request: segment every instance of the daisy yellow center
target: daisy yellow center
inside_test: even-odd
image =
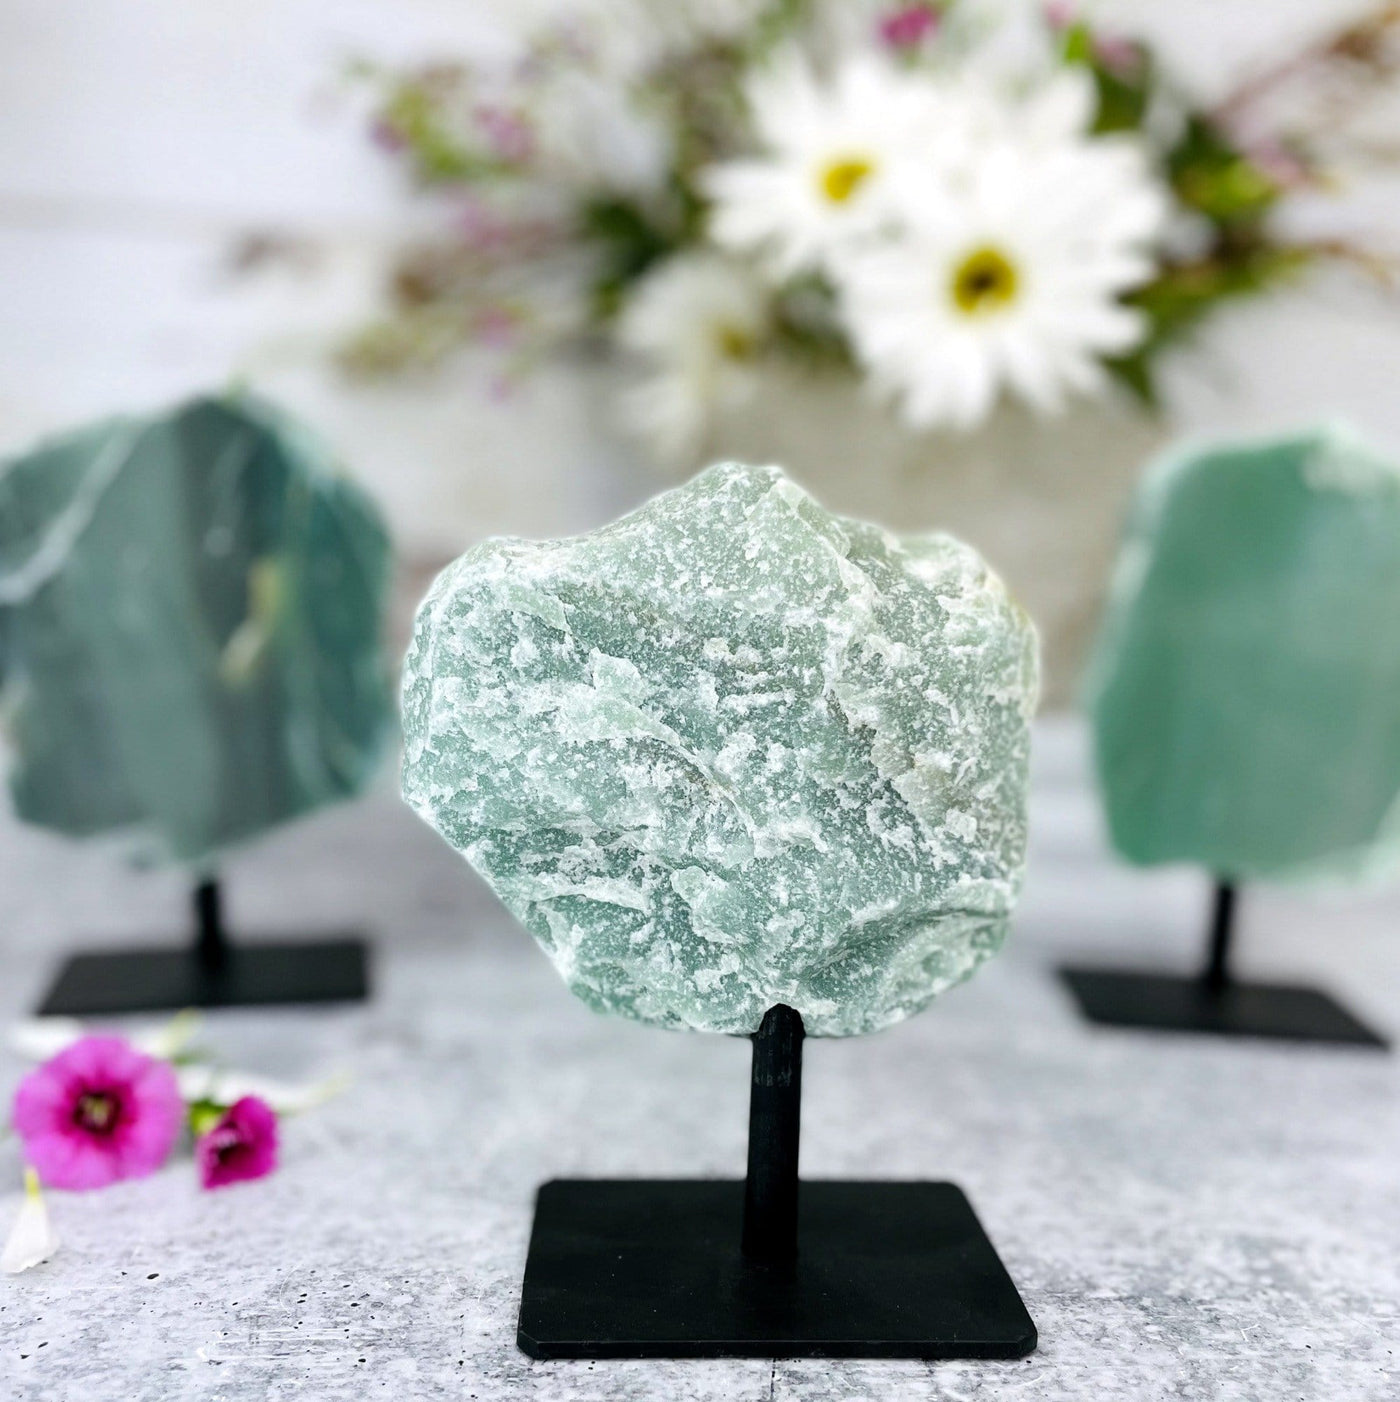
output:
[[[977,317],[1003,310],[1016,299],[1019,287],[1019,277],[1016,267],[1003,252],[993,246],[982,246],[968,253],[956,266],[951,279],[951,296],[956,307],[968,317]]]
[[[120,1103],[116,1097],[102,1092],[88,1092],[79,1097],[74,1108],[73,1119],[79,1127],[91,1133],[102,1134],[109,1132],[113,1127],[120,1111]]]
[[[753,335],[743,327],[730,323],[720,323],[716,328],[715,335],[720,352],[727,359],[741,361],[749,360],[755,352],[755,342]]]
[[[840,205],[849,202],[875,171],[875,162],[868,156],[845,154],[828,161],[820,168],[818,182],[823,195],[831,203]]]

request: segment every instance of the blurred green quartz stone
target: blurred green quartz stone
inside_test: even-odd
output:
[[[968,975],[1001,944],[1023,870],[1028,725],[1037,679],[1031,626],[971,549],[943,535],[906,539],[827,513],[778,469],[718,465],[610,526],[580,538],[537,543],[496,539],[473,548],[439,577],[420,610],[404,676],[405,797],[473,865],[543,946],[572,990],[594,1008],[665,1026],[748,1034],[776,1002],[797,1008],[812,1035],[867,1033],[907,1016]]]
[[[1225,446],[1168,459],[1149,475],[1136,504],[1090,682],[1098,768],[1113,838],[1123,855],[1138,863],[1193,862],[1225,878],[1347,875],[1387,866],[1400,851],[1400,471],[1343,432],[1323,430],[1277,441]]]
[[[30,822],[77,835],[126,830],[155,855],[197,863],[220,848],[361,789],[380,754],[393,710],[379,641],[389,560],[386,534],[371,504],[334,470],[325,450],[268,407],[233,398],[196,400],[154,418],[115,418],[41,446],[0,466],[0,714],[12,752],[10,782],[17,812]]]

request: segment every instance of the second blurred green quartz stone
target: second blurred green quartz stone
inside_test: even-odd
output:
[[[388,541],[373,506],[338,472],[322,447],[268,407],[242,399],[198,399],[152,418],[116,418],[44,444],[0,467],[0,714],[12,749],[10,785],[21,818],[77,836],[122,830],[156,856],[200,862],[219,848],[361,789],[381,752],[392,713],[380,640],[388,566]]]
[[[1136,863],[1193,862],[1227,878],[1347,874],[1387,866],[1400,854],[1400,470],[1342,432],[1319,432],[1186,454],[1163,463],[1145,485],[1133,517],[1090,684],[1098,767],[1114,842]]]

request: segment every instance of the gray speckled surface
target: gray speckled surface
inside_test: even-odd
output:
[[[1198,942],[1205,890],[1191,873],[1137,876],[1108,860],[1081,774],[1082,738],[1072,726],[1039,732],[1031,873],[1022,914],[1005,955],[930,1011],[885,1034],[808,1046],[802,1170],[810,1176],[950,1177],[966,1188],[1040,1326],[1040,1350],[1022,1363],[660,1362],[536,1364],[515,1351],[513,1320],[535,1185],[551,1175],[738,1175],[743,1161],[748,1050],[744,1043],[607,1021],[573,1002],[523,932],[514,931],[464,865],[387,795],[322,818],[236,859],[229,872],[232,917],[249,932],[369,923],[379,938],[379,998],[364,1010],[227,1012],[210,1018],[206,1036],[234,1065],[297,1077],[347,1067],[355,1083],[341,1099],[287,1126],[284,1169],[265,1182],[202,1196],[187,1163],[101,1194],[51,1196],[64,1247],[53,1263],[0,1283],[0,1397],[126,1402],[184,1399],[505,1398],[852,1402],[936,1399],[1393,1399],[1400,1390],[1400,1065],[1394,1055],[1091,1032],[1048,973],[1061,953],[1187,966]],[[178,884],[5,823],[0,826],[0,1015],[10,1018],[34,1001],[55,952],[73,943],[175,933],[183,914]],[[1386,1031],[1400,1031],[1400,900],[1393,895],[1321,898],[1273,893],[1248,901],[1242,938],[1245,969],[1321,980]],[[17,1183],[17,1151],[0,1144],[0,1183]],[[0,1090],[7,1094],[22,1066],[0,1051]],[[0,1198],[0,1224],[18,1203],[12,1191]]]

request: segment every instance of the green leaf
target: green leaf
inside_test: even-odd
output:
[[[188,1107],[188,1116],[191,1131],[197,1138],[209,1132],[224,1114],[226,1107],[207,1100],[192,1102]]]
[[[593,293],[596,314],[604,320],[613,316],[619,308],[625,289],[642,276],[656,262],[672,250],[676,241],[656,225],[638,205],[622,198],[605,197],[588,202],[581,211],[580,226],[583,236],[597,247],[600,259],[600,270],[594,282]]]
[[[418,83],[408,79],[392,89],[380,115],[382,123],[404,143],[412,159],[417,177],[429,184],[453,183],[501,173],[505,168],[500,161],[473,152],[451,137],[441,119],[438,101],[434,94]]]
[[[810,368],[853,368],[851,348],[837,312],[835,294],[830,284],[820,274],[793,279],[782,290],[775,302],[773,335],[776,343],[796,360]]]
[[[1082,20],[1078,20],[1065,27],[1061,48],[1062,59],[1069,64],[1076,65],[1092,66],[1094,61],[1094,49],[1092,32],[1089,26]]]
[[[1105,361],[1109,372],[1147,404],[1155,406],[1158,401],[1153,371],[1160,352],[1189,335],[1221,304],[1259,294],[1292,281],[1316,259],[1314,252],[1304,247],[1259,243],[1233,246],[1223,242],[1209,257],[1189,264],[1166,264],[1155,279],[1123,300],[1147,315],[1150,329],[1145,339],[1131,354]]]
[[[1281,195],[1280,187],[1244,154],[1219,129],[1199,114],[1190,117],[1176,146],[1167,155],[1167,170],[1174,192],[1183,204],[1221,225],[1256,224]]]
[[[1152,354],[1147,343],[1131,353],[1106,360],[1105,366],[1109,373],[1123,385],[1144,405],[1154,411],[1160,408],[1159,393],[1155,378]]]
[[[756,61],[764,58],[793,34],[806,26],[812,7],[811,0],[775,0],[757,15],[753,23],[747,45],[750,57]]]
[[[1098,98],[1093,129],[1098,134],[1136,130],[1142,126],[1155,77],[1150,55],[1142,45],[1132,45],[1131,62],[1108,65],[1101,59],[1091,28],[1081,20],[1066,27],[1061,45],[1061,57],[1067,65],[1087,68],[1093,80]]]
[[[1126,79],[1097,64],[1092,70],[1098,94],[1098,109],[1092,129],[1099,134],[1138,130],[1142,126],[1149,98],[1150,88],[1149,66],[1144,58],[1141,78]]]

